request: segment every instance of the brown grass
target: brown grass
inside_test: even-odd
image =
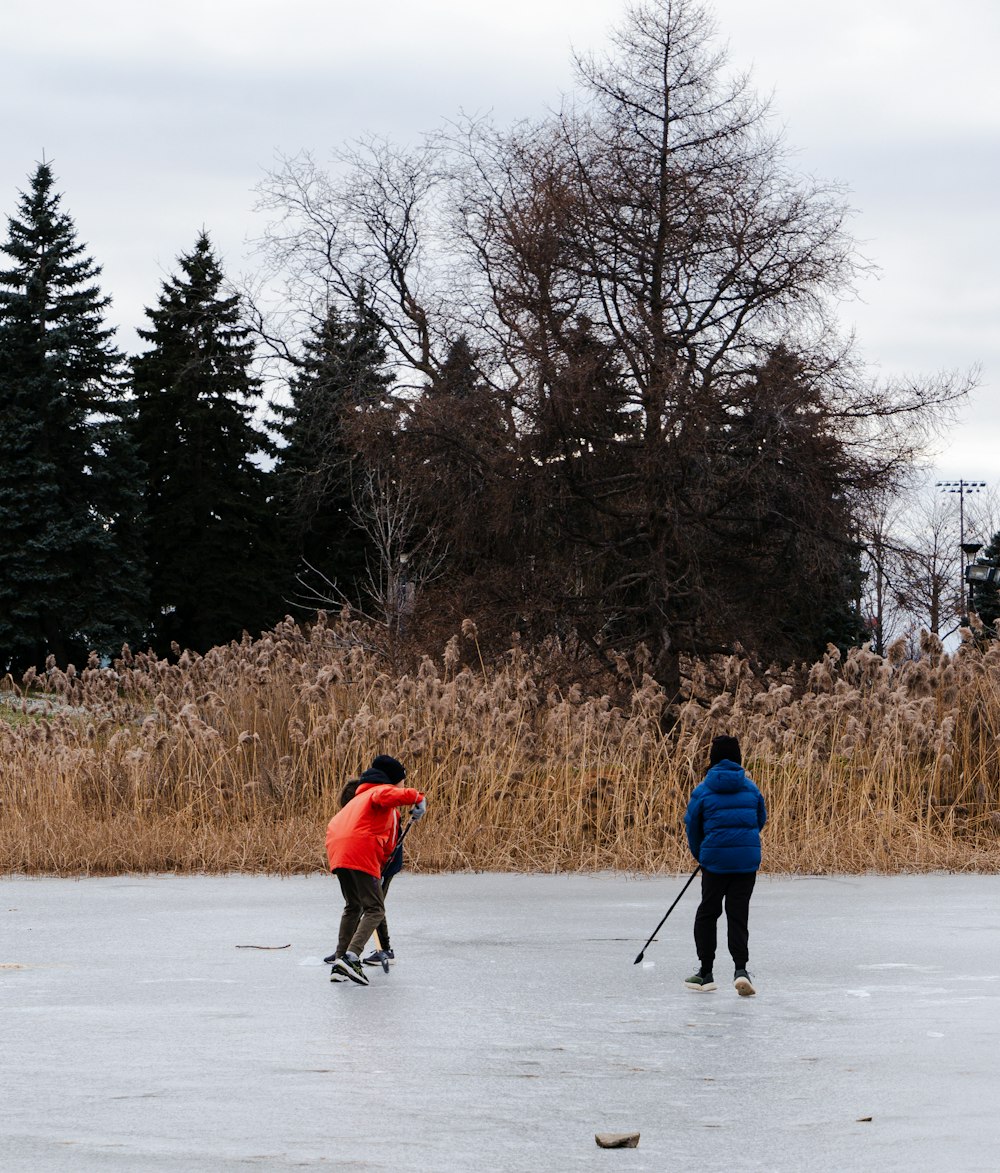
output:
[[[648,677],[635,681],[626,704],[543,685],[545,662],[515,646],[498,666],[480,665],[470,626],[465,650],[476,669],[460,666],[460,637],[410,675],[388,676],[355,623],[321,621],[305,632],[288,621],[256,642],[247,641],[173,663],[127,652],[113,668],[30,676],[0,710],[0,871],[17,873],[104,874],[131,871],[310,871],[324,868],[323,835],[344,781],[382,751],[404,758],[413,783],[428,792],[429,815],[408,840],[411,868],[517,870],[610,869],[677,872],[691,867],[681,824],[688,795],[702,775],[711,736],[725,730],[741,737],[749,771],[764,792],[772,818],[765,835],[765,869],[774,872],[1000,870],[1000,642],[984,651],[970,643],[950,657],[930,638],[916,662],[894,647],[886,660],[860,649],[841,660],[836,651],[799,672],[757,679],[739,658],[694,670],[690,695],[669,735],[661,732],[664,696]]]

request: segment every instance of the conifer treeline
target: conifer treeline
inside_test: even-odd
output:
[[[60,666],[118,654],[124,642],[166,653],[175,645],[203,650],[281,619],[303,553],[317,570],[337,583],[359,577],[364,560],[360,532],[349,518],[350,501],[327,389],[348,377],[374,393],[385,384],[384,356],[372,334],[331,315],[304,354],[274,428],[282,447],[260,421],[261,383],[254,373],[255,345],[204,231],[164,285],[140,335],[148,349],[130,360],[117,349],[98,281],[101,270],[78,240],[73,220],[62,208],[50,163],[38,165],[9,222],[0,285],[0,670],[15,673],[53,657]]]
[[[61,209],[50,166],[40,164],[10,223],[0,280],[0,668],[25,667],[53,655],[59,663],[85,658],[89,647],[108,651],[126,635],[138,635],[149,615],[143,549],[142,474],[133,435],[134,418],[127,394],[124,360],[104,319],[109,302],[96,285],[100,271],[77,241],[72,220]]]

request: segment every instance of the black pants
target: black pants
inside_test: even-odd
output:
[[[381,882],[377,877],[357,870],[338,868],[336,872],[345,902],[345,906],[340,923],[337,951],[341,956],[348,951],[359,955],[372,934],[385,919],[385,912]]]
[[[756,872],[729,874],[715,873],[702,869],[702,899],[695,916],[694,933],[697,955],[704,971],[711,972],[715,959],[717,944],[717,922],[725,906],[728,934],[728,947],[736,969],[746,968],[748,960],[748,917],[750,900],[756,880]]]
[[[375,930],[382,949],[387,951],[391,949],[387,921],[383,914],[383,919]],[[381,884],[381,888],[383,899],[383,905],[393,875],[383,877]]]

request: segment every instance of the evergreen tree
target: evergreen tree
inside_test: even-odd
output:
[[[452,403],[471,400],[483,391],[483,384],[476,366],[476,358],[467,336],[463,332],[452,342],[437,374],[430,382],[425,392],[428,397],[435,398],[447,397]]]
[[[415,545],[435,534],[434,547],[450,549],[444,607],[471,605],[480,587],[489,592],[497,575],[520,574],[519,561],[511,557],[512,537],[521,532],[522,513],[513,497],[522,489],[515,472],[517,455],[511,441],[513,429],[507,428],[503,401],[481,373],[478,356],[463,333],[451,342],[443,359],[417,399],[409,403],[405,425],[398,433],[391,450],[400,456],[394,471],[411,493],[416,507],[410,542]],[[432,610],[444,616],[436,599]],[[447,620],[454,625],[455,614]]]
[[[734,387],[709,430],[713,441],[708,450],[706,500],[712,500],[711,528],[703,532],[719,559],[710,589],[715,609],[745,645],[780,659],[817,658],[831,642],[845,649],[865,639],[855,601],[861,588],[861,566],[851,500],[857,471],[848,449],[833,427],[823,385],[805,357],[779,344],[766,353]]]
[[[276,601],[272,587],[275,570],[274,526],[266,474],[253,457],[272,452],[269,437],[253,423],[253,410],[260,396],[259,382],[250,371],[254,348],[241,324],[239,298],[224,291],[223,274],[206,233],[200,233],[192,252],[178,259],[181,273],[164,282],[156,308],[145,310],[152,326],[138,333],[151,347],[133,360],[132,388],[135,396],[135,439],[148,471],[146,487],[146,546],[151,578],[152,626],[155,645],[163,652],[174,642],[199,651],[240,636],[244,629],[256,631],[275,618]]]
[[[347,320],[334,307],[304,346],[296,374],[289,384],[290,403],[276,408],[279,419],[278,432],[283,442],[276,471],[278,513],[281,521],[288,591],[295,593],[295,577],[301,573],[320,594],[324,588],[322,581],[313,582],[309,566],[350,599],[357,600],[367,561],[373,554],[370,539],[354,519],[350,471],[355,449],[350,433],[360,409],[381,403],[392,379],[385,369],[385,348],[377,327],[362,309]]]
[[[62,210],[49,163],[38,165],[9,225],[0,278],[0,670],[18,669],[53,656],[61,664],[84,661],[91,649],[108,656],[139,635],[145,606],[139,519],[141,508],[140,471],[125,422],[121,355],[103,318],[111,299],[101,295],[97,282],[101,271],[77,241],[73,220]]]

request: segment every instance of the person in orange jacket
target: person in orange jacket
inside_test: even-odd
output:
[[[331,981],[348,979],[362,986],[370,983],[359,958],[364,945],[385,917],[384,898],[381,880],[383,869],[395,850],[399,837],[399,806],[413,806],[412,817],[419,820],[426,811],[425,795],[415,789],[401,786],[407,774],[402,764],[392,756],[381,754],[374,758],[370,767],[361,775],[354,795],[330,821],[326,835],[326,850],[330,868],[337,876],[345,902],[340,924],[337,948],[332,958]]]

